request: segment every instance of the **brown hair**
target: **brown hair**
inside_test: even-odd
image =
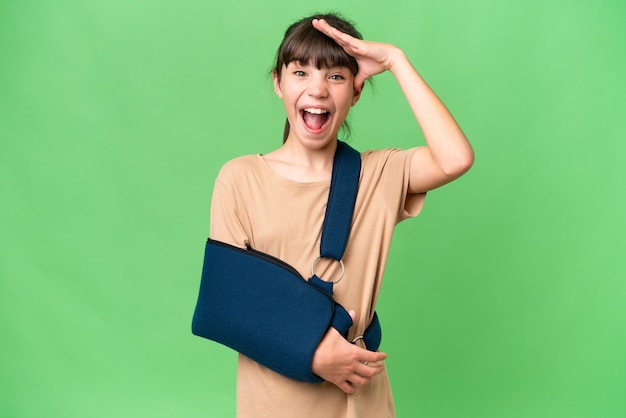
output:
[[[294,61],[312,64],[319,68],[329,68],[337,66],[348,68],[355,76],[359,69],[357,61],[333,40],[313,27],[312,23],[313,19],[324,19],[333,27],[358,39],[362,39],[362,36],[352,23],[334,12],[326,14],[318,14],[301,19],[289,26],[277,51],[275,71],[279,82],[283,67]],[[289,121],[287,119],[283,135],[283,144],[287,139],[290,129]],[[350,132],[349,124],[344,120],[343,128]]]

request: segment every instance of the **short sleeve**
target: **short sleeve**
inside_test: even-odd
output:
[[[375,188],[376,194],[385,201],[389,210],[393,212],[397,223],[409,218],[417,216],[421,211],[427,193],[413,194],[408,193],[411,161],[417,147],[405,150],[390,148],[376,151],[369,151],[363,154],[364,170],[362,183],[367,184]]]
[[[248,238],[240,219],[238,206],[236,197],[232,188],[228,183],[228,175],[224,173],[224,169],[222,169],[215,182],[211,204],[210,227],[210,238],[220,241],[243,248],[248,244]]]

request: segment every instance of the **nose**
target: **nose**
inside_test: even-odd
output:
[[[307,90],[309,96],[316,98],[325,98],[328,94],[328,90],[325,77],[311,77]]]

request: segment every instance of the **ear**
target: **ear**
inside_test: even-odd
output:
[[[274,90],[278,97],[282,99],[283,98],[282,93],[280,86],[280,83],[277,72],[278,71],[274,70],[272,72],[272,77],[274,86]]]
[[[353,97],[351,106],[354,106],[359,100],[360,99],[363,87],[363,85],[362,85],[358,87],[354,87],[353,93]]]

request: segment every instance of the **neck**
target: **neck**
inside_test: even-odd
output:
[[[303,167],[320,168],[318,167],[332,166],[332,162],[337,145],[337,140],[332,140],[322,144],[316,143],[309,144],[296,138],[289,138],[277,151],[290,161]]]
[[[280,148],[264,156],[265,161],[269,164],[271,168],[281,175],[292,180],[302,182],[329,181],[332,175],[332,171],[333,159],[337,144],[336,139],[319,148],[308,147],[296,139],[292,140],[288,139]]]

